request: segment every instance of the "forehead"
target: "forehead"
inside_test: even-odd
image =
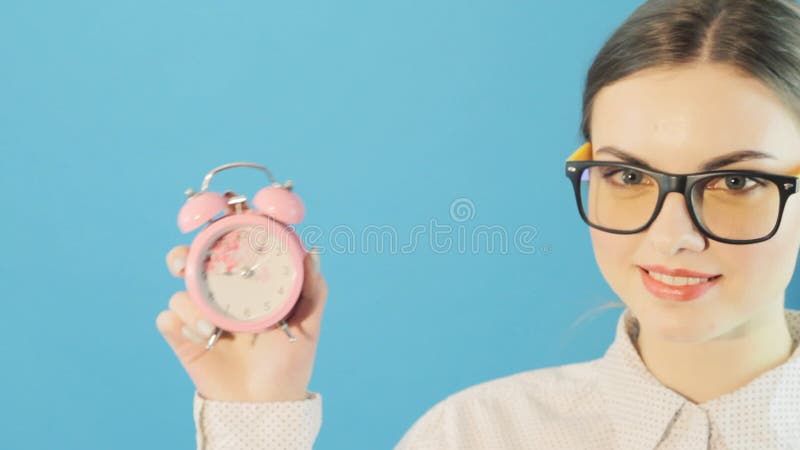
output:
[[[753,161],[749,165],[764,169],[785,167],[789,163],[797,165],[800,161],[800,127],[798,121],[774,93],[759,80],[742,74],[728,65],[704,63],[697,65],[666,69],[662,68],[641,71],[605,87],[598,92],[594,102],[591,125],[593,149],[609,145],[639,157],[655,167],[678,172],[694,171],[706,160],[736,150],[757,150],[774,155],[776,159]],[[598,159],[606,159],[609,155],[598,155]]]

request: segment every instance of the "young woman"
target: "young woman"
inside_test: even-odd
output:
[[[585,142],[568,161],[566,173],[572,182],[580,215],[588,224],[598,268],[625,306],[618,320],[615,340],[603,357],[591,361],[533,370],[479,384],[449,396],[420,417],[397,445],[398,449],[536,448],[547,449],[590,449],[800,448],[800,311],[785,309],[785,295],[800,249],[800,196],[797,185],[800,174],[800,8],[794,0],[650,0],[638,8],[607,41],[588,72],[583,100],[582,132]],[[175,293],[156,324],[196,385],[195,410],[198,447],[215,449],[311,448],[321,425],[321,395],[307,391],[327,292],[317,256],[311,255],[298,315],[292,321],[299,341],[290,345],[280,329],[264,333],[253,347],[242,335],[222,339],[210,353],[204,350],[206,330],[184,292]],[[166,259],[174,274],[181,277],[186,247],[170,250]]]

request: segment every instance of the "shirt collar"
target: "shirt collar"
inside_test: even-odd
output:
[[[711,421],[725,441],[740,444],[744,442],[764,443],[766,437],[752,432],[758,429],[784,442],[800,442],[800,352],[800,346],[796,346],[788,361],[766,372],[737,390],[701,404],[695,404],[678,393],[660,383],[647,369],[634,345],[640,326],[629,308],[625,308],[617,322],[615,339],[599,362],[599,387],[608,409],[608,413],[620,448],[656,448],[683,406],[692,406],[708,411]],[[800,342],[800,311],[785,309],[785,316],[793,339]],[[753,414],[747,428],[742,427],[740,415],[744,413]]]

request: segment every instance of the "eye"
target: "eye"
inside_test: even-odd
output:
[[[617,168],[615,167],[607,169],[603,174],[603,178],[610,179],[612,183],[619,185],[645,185],[650,184],[650,178],[645,175],[642,172],[627,168]]]
[[[731,191],[736,194],[748,192],[752,190],[765,185],[763,181],[743,175],[734,174],[732,175],[726,175],[711,179],[706,185],[706,190],[719,191]]]

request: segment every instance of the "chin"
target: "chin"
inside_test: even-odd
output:
[[[640,328],[646,328],[651,335],[663,340],[676,343],[699,343],[711,340],[720,333],[719,325],[713,319],[709,320],[709,314],[703,313],[696,309],[655,308],[651,307],[641,311],[633,311],[639,320]]]

